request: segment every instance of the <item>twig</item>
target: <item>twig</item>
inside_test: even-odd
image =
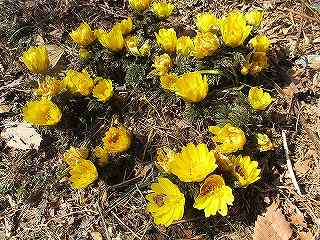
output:
[[[111,213],[123,226],[124,227],[133,234],[135,238],[141,239],[141,237],[131,230],[120,218],[112,211],[111,212]]]
[[[97,205],[96,203],[98,210],[99,214],[102,221],[105,232],[105,233],[107,240],[111,240],[111,237],[110,237],[106,222],[105,223],[105,219],[100,206],[99,202],[97,202]]]
[[[290,177],[296,190],[299,195],[302,195],[300,188],[297,181],[293,170],[291,161],[289,157],[289,151],[288,147],[287,142],[285,131],[286,130],[282,130],[283,145],[287,162],[287,165]]]

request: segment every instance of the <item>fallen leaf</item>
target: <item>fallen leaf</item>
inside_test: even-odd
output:
[[[305,219],[302,212],[300,210],[296,209],[295,213],[290,216],[291,223],[295,225],[300,225],[304,227],[307,227],[307,225],[305,221]]]
[[[292,230],[290,227],[290,225],[286,220],[284,216],[276,203],[273,203],[272,205],[268,207],[266,211],[262,216],[258,216],[255,226],[253,237],[253,240],[289,240],[292,234]]]
[[[0,114],[3,113],[5,113],[10,112],[10,111],[12,107],[7,105],[0,105]]]
[[[46,46],[48,53],[49,60],[51,67],[55,67],[60,59],[64,52],[64,50],[63,48],[56,45],[46,45]]]
[[[315,238],[311,232],[299,232],[299,240],[315,240]]]
[[[99,232],[95,231],[94,232],[90,232],[90,234],[93,240],[103,240],[103,238],[101,234]]]
[[[36,35],[34,41],[36,45],[41,46],[45,45],[45,42],[42,36],[40,35]]]
[[[6,128],[2,131],[0,136],[4,139],[5,139],[7,146],[17,149],[25,150],[32,149],[38,149],[42,140],[42,138],[40,134],[38,134],[31,124],[25,123],[20,123],[16,126]]]

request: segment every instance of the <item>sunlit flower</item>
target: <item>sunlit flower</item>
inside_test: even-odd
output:
[[[257,53],[258,52],[267,52],[270,46],[270,42],[267,36],[263,35],[257,35],[257,36],[251,39],[249,43],[250,43]]]
[[[165,148],[158,148],[157,151],[156,164],[160,170],[164,170],[165,172],[169,173],[170,171],[168,166],[170,161],[173,159],[174,151],[167,147],[163,147]]]
[[[201,187],[199,195],[195,198],[194,208],[199,209],[199,210],[204,209],[205,217],[214,216],[219,212],[222,216],[226,216],[228,212],[228,205],[232,205],[233,201],[234,201],[234,197],[232,193],[232,189],[228,186],[226,186],[224,180],[221,176],[217,175],[209,175],[205,180],[205,181]]]
[[[158,178],[158,183],[153,183],[151,186],[152,192],[145,197],[149,202],[146,209],[150,212],[153,217],[156,224],[164,225],[166,227],[172,224],[174,221],[179,220],[183,217],[185,201],[184,195],[180,191],[177,185],[173,184],[169,179],[161,177]]]
[[[112,81],[109,79],[98,78],[100,77],[96,78],[96,79],[98,82],[95,87],[94,87],[92,92],[93,96],[97,98],[100,101],[105,102],[109,100],[113,95],[113,90]]]
[[[248,24],[252,25],[257,27],[260,26],[261,23],[263,18],[264,12],[261,10],[255,10],[251,11],[245,14],[245,18]]]
[[[91,54],[88,49],[84,48],[81,47],[79,50],[79,58],[84,61],[89,59],[91,56]]]
[[[23,116],[24,120],[32,124],[42,126],[49,125],[53,125],[57,124],[60,120],[62,116],[62,114],[60,110],[57,105],[50,100],[46,98],[41,98],[43,99],[37,100],[29,101],[23,109]]]
[[[148,9],[151,3],[151,0],[129,0],[129,3],[131,7],[137,11],[143,11],[147,9],[147,7]]]
[[[241,70],[241,74],[244,75],[250,74],[251,75],[256,75],[268,66],[268,60],[267,56],[265,52],[255,52],[253,53],[248,55],[244,64]]]
[[[156,40],[159,45],[164,51],[168,53],[172,53],[175,52],[176,48],[177,39],[175,30],[173,28],[167,29],[162,29],[164,28],[160,29],[158,34],[156,33],[155,32],[156,38]]]
[[[181,152],[173,153],[171,161],[169,161],[168,165],[169,171],[178,177],[181,181],[186,182],[199,182],[205,179],[206,176],[215,170],[217,166],[215,162],[215,159],[213,151],[209,151],[206,144],[200,144],[196,145],[189,143],[188,145],[182,148]]]
[[[249,91],[248,100],[249,103],[254,109],[259,110],[265,110],[273,100],[269,93],[268,92],[264,92],[261,88],[257,87],[251,87]]]
[[[106,166],[109,162],[109,151],[106,149],[102,147],[99,147],[99,146],[94,149],[94,157],[95,155],[98,159],[97,164],[101,167],[102,167]]]
[[[136,56],[140,56],[140,52],[138,48],[140,41],[139,37],[135,36],[128,36],[125,40],[125,44],[128,51],[129,52],[133,55]]]
[[[90,184],[95,181],[98,177],[98,173],[96,168],[94,164],[90,161],[88,160],[82,159],[71,165],[70,174],[71,175],[70,180],[73,183],[71,184],[74,189],[80,189],[85,188]]]
[[[47,50],[45,46],[40,46],[36,47],[33,47],[29,48],[26,52],[25,51],[20,59],[27,67],[31,72],[36,73],[43,73],[47,71],[49,66],[49,61],[48,54]]]
[[[214,151],[214,155],[216,160],[216,162],[219,167],[220,168],[224,170],[225,171],[231,171],[232,169],[232,164],[229,158],[229,156],[222,153],[218,151]]]
[[[232,126],[229,122],[222,127],[216,126],[210,126],[208,127],[209,131],[210,132],[215,135],[212,140],[219,144],[216,149],[218,151],[222,153],[230,153],[235,152],[239,150],[242,150],[246,142],[246,138],[244,132],[239,128]]]
[[[127,17],[129,18],[125,19],[120,22],[115,24],[114,27],[115,28],[119,28],[123,35],[127,35],[127,34],[131,33],[131,32],[133,29],[133,24],[132,19],[131,17]]]
[[[125,43],[121,29],[118,27],[113,27],[111,31],[107,32],[104,30],[103,29],[99,29],[95,30],[95,34],[102,45],[110,50],[110,51],[115,52],[121,52],[125,45]]]
[[[64,162],[65,162],[70,165],[72,165],[76,163],[76,162],[80,160],[88,158],[89,152],[87,148],[80,148],[70,147],[66,152],[63,157]]]
[[[83,47],[87,46],[93,43],[96,39],[96,37],[90,27],[86,22],[84,22],[80,24],[80,25],[77,29],[71,32],[70,35],[73,41]]]
[[[227,16],[223,17],[220,22],[220,29],[224,43],[228,46],[233,47],[237,47],[243,44],[243,43],[249,35],[253,27],[246,24],[246,20],[243,14],[238,10],[234,10],[230,12],[229,12]]]
[[[176,80],[175,87],[175,93],[186,101],[190,102],[194,102],[194,103],[202,101],[207,95],[208,91],[208,82],[206,76],[202,77],[202,76],[200,72],[192,72],[184,74]]]
[[[183,36],[177,39],[176,50],[177,54],[183,55],[184,56],[188,56],[193,51],[194,47],[193,40],[188,36]]]
[[[199,31],[193,40],[194,44],[194,50],[192,54],[194,56],[199,59],[212,55],[215,51],[219,48],[220,44],[218,37],[214,34],[210,32],[203,33]]]
[[[161,76],[166,75],[169,71],[173,64],[171,59],[169,55],[165,53],[166,54],[159,55],[161,56],[156,56],[154,62],[153,67],[156,69],[152,72],[155,74]]]
[[[124,127],[115,128],[117,127],[112,127],[105,133],[105,137],[103,138],[104,148],[113,154],[119,153],[127,151],[130,147],[131,143],[131,136]]]
[[[232,173],[237,179],[241,187],[245,187],[261,178],[260,175],[261,169],[258,168],[258,162],[256,161],[251,161],[250,157],[246,156],[242,157],[240,154],[238,157],[232,156],[230,158],[233,165],[233,168]]]
[[[159,0],[152,5],[152,10],[159,18],[163,18],[167,17],[171,15],[174,9],[174,5],[170,3],[168,3],[164,0]]]
[[[139,50],[140,54],[140,56],[149,56],[151,51],[151,46],[149,42],[149,40],[146,40],[140,48]]]
[[[160,83],[162,88],[170,91],[175,91],[175,86],[177,79],[178,81],[178,76],[174,73],[170,73],[162,76],[160,76]]]
[[[256,133],[256,136],[258,148],[261,152],[266,151],[273,150],[273,145],[269,137],[268,136],[268,135],[262,133],[258,133],[257,135]]]
[[[83,69],[82,72],[78,72],[74,70],[70,69],[67,73],[65,78],[64,79],[64,85],[74,94],[78,93],[84,96],[86,96],[90,95],[94,86],[94,81],[90,76],[86,69]]]
[[[205,13],[201,13],[197,15],[195,20],[197,28],[202,32],[214,32],[218,30],[219,29],[218,24],[218,20],[214,13],[206,12]]]
[[[39,96],[53,97],[54,96],[58,95],[63,89],[64,88],[63,83],[62,81],[49,76],[46,76],[44,80],[40,82],[40,83],[37,89],[34,89],[34,93]]]

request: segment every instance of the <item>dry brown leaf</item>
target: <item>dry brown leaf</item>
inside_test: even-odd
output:
[[[56,45],[46,45],[46,46],[48,53],[49,60],[51,67],[55,67],[60,59],[63,53],[64,53],[64,49],[63,48]]]
[[[265,213],[265,214],[258,216],[255,226],[253,237],[253,240],[289,240],[292,234],[292,230],[290,227],[290,225],[286,220],[280,209],[279,209],[277,204],[273,203],[272,205],[268,207]]]
[[[35,44],[39,46],[41,46],[45,45],[45,42],[42,36],[40,35],[36,35],[34,39]]]
[[[299,240],[315,240],[315,238],[311,232],[299,232]]]
[[[0,115],[2,113],[6,113],[10,112],[10,111],[12,107],[8,105],[0,105]]]
[[[94,232],[90,232],[90,234],[93,240],[103,240],[103,238],[101,234],[99,232],[95,231]]]
[[[297,210],[296,211],[290,218],[292,224],[296,225],[300,225],[304,227],[307,227],[307,225],[305,221],[305,219],[301,211]]]

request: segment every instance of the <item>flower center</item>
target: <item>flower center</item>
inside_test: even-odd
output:
[[[242,178],[245,178],[246,176],[245,169],[238,165],[239,166],[237,166],[234,168],[235,172],[239,174]]]
[[[157,205],[159,207],[163,206],[165,201],[166,195],[164,194],[158,194],[160,195],[156,195],[154,198],[154,201]]]
[[[114,133],[110,136],[109,141],[111,143],[116,143],[119,139],[119,134],[118,133]]]

